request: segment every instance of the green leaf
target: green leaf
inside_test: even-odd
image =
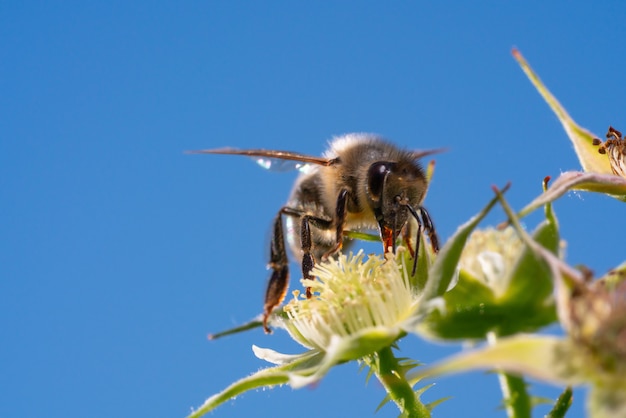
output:
[[[573,392],[571,387],[567,387],[563,392],[558,398],[554,406],[550,412],[546,416],[546,418],[564,418],[566,413],[569,409],[572,403]]]
[[[592,172],[604,174],[612,174],[610,163],[608,159],[605,155],[599,154],[597,146],[593,145],[593,139],[598,137],[597,136],[578,125],[569,115],[557,100],[545,86],[526,61],[518,50],[513,49],[513,55],[527,76],[558,118],[574,146],[576,153],[583,168],[586,172]]]
[[[410,282],[412,288],[419,293],[423,291],[429,278],[429,271],[434,261],[435,257],[430,245],[422,234],[419,238],[420,240],[420,245],[416,261],[411,255],[409,250],[401,253],[401,260],[404,271],[408,271]],[[415,267],[415,274],[412,274],[414,263],[417,263]]]
[[[445,309],[433,311],[418,327],[419,332],[436,339],[484,339],[488,332],[495,332],[499,337],[521,332],[529,332],[555,322],[557,318],[556,311],[551,297],[553,289],[551,270],[545,260],[537,256],[532,249],[525,247],[517,260],[508,280],[508,287],[504,295],[497,297],[492,289],[483,281],[474,277],[467,271],[461,269],[458,283],[449,291],[444,294]],[[558,231],[555,218],[551,216],[538,227],[533,237],[536,241],[553,253],[558,252],[559,242]]]
[[[263,369],[245,378],[241,379],[227,387],[223,391],[208,398],[203,405],[189,415],[188,418],[198,418],[211,411],[223,403],[247,391],[263,387],[271,387],[288,383],[292,372],[311,373],[323,359],[323,353],[314,351],[310,351],[300,355],[291,357],[291,362],[279,366]]]
[[[444,309],[435,310],[418,325],[418,332],[431,338],[440,339],[483,339],[487,333],[493,329],[493,324],[502,322],[505,316],[501,309],[497,306],[493,292],[483,281],[475,278],[465,270],[461,270],[459,274],[459,280],[455,287],[446,293],[443,298],[445,305]]]
[[[503,194],[496,190],[497,197],[500,201],[502,207],[509,218],[510,222],[524,243],[539,257],[546,261],[550,268],[554,282],[556,291],[557,304],[560,310],[564,309],[566,304],[564,301],[569,293],[564,289],[571,289],[577,286],[584,286],[587,281],[586,275],[582,272],[569,266],[553,253],[536,242],[533,238],[529,236],[521,226],[518,218],[508,203],[504,198]],[[552,213],[551,206],[546,205],[546,213],[549,219],[552,217]]]
[[[553,383],[571,385],[583,383],[586,377],[584,370],[579,367],[585,360],[584,354],[574,342],[551,336],[525,335],[520,335],[498,340],[495,344],[456,355],[430,367],[422,368],[410,373],[407,377],[411,382],[418,381],[427,377],[484,369],[497,369],[512,373],[527,375],[537,379]]]
[[[360,231],[344,230],[343,233],[344,237],[348,238],[348,239],[365,241],[372,242],[380,242],[381,240],[380,236]]]
[[[470,234],[488,213],[497,201],[495,197],[476,215],[467,222],[459,227],[455,233],[445,244],[438,254],[434,262],[429,271],[428,280],[424,289],[424,295],[426,301],[440,296],[444,294],[455,276],[459,260],[466,242]]]
[[[444,296],[445,306],[444,312],[435,310],[417,327],[417,332],[428,337],[443,340],[484,339],[488,332],[494,332],[498,335],[505,336],[520,332],[532,331],[552,323],[556,320],[556,314],[553,306],[542,307],[534,305],[530,307],[513,304],[503,304],[493,298],[490,290],[475,279],[471,280],[463,272],[458,285]],[[469,300],[463,298],[467,295],[471,295]],[[478,297],[483,297],[482,301],[477,301]]]
[[[526,245],[523,251],[516,263],[509,282],[509,286],[501,301],[502,304],[520,305],[521,306],[531,308],[535,305],[544,305],[547,298],[552,294],[553,288],[552,278],[550,269],[544,260],[540,258],[529,248]],[[540,224],[532,236],[535,241],[554,254],[557,254],[559,247],[559,235],[556,223],[546,220]]]

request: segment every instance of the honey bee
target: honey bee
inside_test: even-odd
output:
[[[338,137],[332,140],[328,149],[322,157],[311,156],[285,151],[255,149],[241,150],[229,148],[189,151],[195,154],[228,154],[254,157],[261,165],[268,167],[287,161],[293,164],[302,171],[294,185],[287,203],[280,208],[274,220],[270,249],[270,259],[268,267],[272,270],[265,296],[263,326],[266,333],[271,333],[268,323],[271,313],[283,301],[288,288],[289,272],[285,238],[293,254],[301,261],[303,279],[312,279],[311,272],[317,260],[324,260],[339,251],[344,244],[344,231],[366,229],[379,231],[385,253],[391,251],[395,253],[397,240],[401,233],[406,238],[410,233],[408,220],[412,217],[418,222],[416,248],[410,250],[416,259],[422,230],[428,235],[433,251],[438,252],[438,239],[431,217],[422,205],[428,186],[424,170],[416,160],[441,150],[410,151],[401,149],[382,138],[372,134],[353,133]],[[306,288],[306,297],[311,298],[311,289]]]

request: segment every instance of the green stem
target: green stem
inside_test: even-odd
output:
[[[497,371],[503,397],[503,402],[509,418],[531,418],[531,414],[532,406],[530,397],[527,390],[527,385],[524,379],[518,375],[512,375],[501,371]],[[495,344],[497,338],[494,333],[488,333],[487,338],[489,344]]]
[[[404,371],[402,367],[394,355],[391,347],[386,347],[377,352],[377,360],[374,360],[370,366],[379,380],[386,390],[391,400],[395,402],[401,412],[401,417],[422,418],[430,418],[431,415],[429,409],[420,401],[418,396],[406,379]]]

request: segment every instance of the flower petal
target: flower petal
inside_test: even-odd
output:
[[[257,358],[261,359],[273,364],[280,365],[291,363],[295,361],[303,358],[308,355],[314,355],[320,351],[316,350],[311,350],[302,354],[298,354],[294,355],[283,354],[268,348],[263,348],[253,345],[252,349],[254,353]]]
[[[363,330],[357,334],[346,337],[333,336],[322,358],[320,358],[314,369],[306,370],[305,374],[300,370],[295,370],[289,374],[289,384],[295,389],[311,384],[319,380],[335,365],[344,361],[359,359],[367,355],[389,346],[401,335],[402,330],[382,327],[378,327]]]

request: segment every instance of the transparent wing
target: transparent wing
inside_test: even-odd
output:
[[[330,166],[339,160],[306,155],[288,151],[253,149],[243,150],[231,148],[219,148],[221,149],[201,150],[188,151],[187,153],[194,154],[226,154],[247,156],[251,158],[262,167],[274,171],[279,171],[298,170],[302,172],[308,172],[314,165]]]
[[[269,170],[277,172],[282,172],[296,170],[303,172],[308,172],[312,166],[312,164],[299,161],[289,160],[284,160],[276,158],[262,157],[250,157],[259,165],[263,168]]]

